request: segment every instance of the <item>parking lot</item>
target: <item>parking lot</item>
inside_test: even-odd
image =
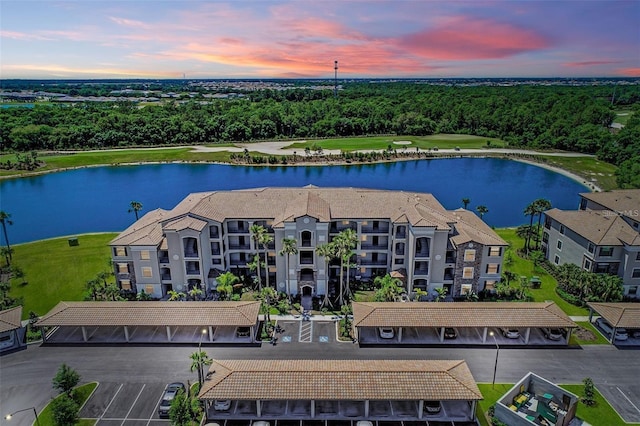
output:
[[[137,383],[109,383],[101,382],[80,412],[80,418],[97,419],[96,426],[114,426],[118,425],[125,426],[169,426],[169,419],[160,419],[158,415],[158,406],[166,385],[162,383],[147,384]]]
[[[281,331],[276,333],[277,343],[309,343],[313,342],[328,343],[336,341],[336,323],[333,321],[317,321],[315,320],[303,321],[295,319],[278,319],[276,325],[281,327]]]

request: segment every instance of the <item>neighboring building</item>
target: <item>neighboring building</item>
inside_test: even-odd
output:
[[[575,417],[579,397],[557,386],[551,382],[532,373],[530,373],[517,383],[502,397],[498,401],[495,406],[495,417],[509,426],[551,425],[556,426],[568,426]]]
[[[543,250],[547,259],[555,265],[573,263],[590,272],[605,273],[619,276],[623,280],[625,296],[636,298],[640,297],[640,189],[581,194],[580,209],[575,211],[565,211],[554,209],[547,211],[543,233]]]
[[[431,292],[442,286],[453,296],[493,289],[500,277],[504,250],[508,244],[473,213],[463,209],[448,211],[430,194],[347,188],[322,188],[308,186],[303,188],[274,188],[198,193],[191,194],[170,211],[159,209],[148,213],[110,242],[118,285],[124,290],[147,293],[156,298],[165,297],[170,290],[186,291],[196,286],[208,290],[217,288],[216,277],[225,270],[241,276],[252,275],[247,265],[262,247],[256,247],[250,231],[252,224],[263,225],[275,240],[267,249],[269,282],[284,293],[288,281],[291,294],[316,295],[335,292],[335,283],[339,274],[339,262],[334,260],[326,271],[325,259],[316,253],[316,247],[329,242],[343,230],[352,229],[357,233],[358,243],[351,261],[355,266],[350,272],[350,280],[369,279],[392,272],[403,275],[409,292],[419,289]],[[280,254],[283,238],[296,239],[298,254],[290,256],[289,270],[285,271],[285,257]]]
[[[476,425],[475,409],[478,401],[483,398],[465,361],[457,360],[214,360],[198,395],[205,404],[206,419],[215,422],[244,422],[260,420],[284,422],[306,420],[346,422],[364,420],[369,421],[397,419],[433,424],[469,426]]]
[[[5,310],[0,311],[0,353],[14,351],[14,350],[26,347],[26,326],[23,326],[21,321],[22,311],[22,306],[19,306]]]

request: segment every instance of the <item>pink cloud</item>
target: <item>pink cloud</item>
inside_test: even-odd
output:
[[[5,30],[0,30],[0,37],[12,39],[17,40],[36,40],[49,41],[53,39],[46,37],[36,34]]]
[[[569,67],[587,67],[603,65],[608,65],[613,64],[620,63],[620,61],[599,61],[594,60],[590,61],[580,61],[564,63],[563,65]]]
[[[121,26],[132,28],[143,29],[151,29],[154,27],[147,23],[137,20],[133,20],[124,18],[114,17],[109,17],[110,20],[117,24]]]
[[[475,19],[465,16],[459,16],[445,21],[434,28],[425,30],[402,37],[397,42],[397,46],[421,57],[443,60],[464,60],[504,58],[523,53],[544,49],[550,46],[550,40],[540,34],[508,24],[485,19]]]
[[[614,70],[617,75],[623,76],[640,77],[640,67],[631,67],[627,68],[625,68]]]

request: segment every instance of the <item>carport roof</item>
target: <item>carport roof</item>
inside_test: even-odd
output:
[[[197,326],[212,325],[251,326],[256,324],[261,302],[191,301],[128,301],[126,302],[61,302],[37,322],[37,326]]]
[[[0,314],[0,332],[4,332],[9,331],[20,328],[21,326],[22,306],[18,306],[13,308],[1,311]]]
[[[608,303],[592,302],[587,305],[600,315],[614,327],[635,328],[640,328],[640,304],[636,303]]]
[[[413,302],[353,302],[354,323],[356,327],[514,327],[549,327],[558,328],[576,327],[575,323],[553,302],[461,302],[457,303]]]
[[[199,398],[215,400],[225,399],[270,400],[299,399],[316,400],[478,400],[483,398],[467,365],[464,360],[240,360],[214,360],[209,370],[209,378],[204,382]]]

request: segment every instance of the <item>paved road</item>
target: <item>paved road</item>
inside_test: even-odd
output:
[[[63,361],[79,372],[84,382],[95,381],[112,386],[127,385],[134,394],[144,383],[146,391],[153,388],[139,412],[144,424],[151,424],[153,405],[160,398],[161,390],[167,382],[197,380],[197,376],[189,371],[189,354],[196,350],[196,346],[75,346],[31,346],[27,350],[0,357],[0,413],[2,417],[12,411],[35,405],[40,410],[55,394],[50,381]],[[500,349],[496,382],[514,382],[531,371],[557,383],[579,383],[587,376],[592,377],[600,390],[614,399],[615,406],[629,420],[640,422],[640,401],[640,358],[637,350],[620,350],[607,344],[574,349]],[[276,346],[267,344],[257,347],[205,347],[210,357],[221,359],[314,359],[319,357],[331,359],[465,359],[478,382],[491,382],[496,353],[495,349],[473,348],[400,348],[374,347],[360,348],[356,343],[336,343],[332,334],[329,342],[321,341],[320,337],[330,333],[331,328],[314,324],[311,342],[298,342],[300,333],[292,330],[290,343],[280,341]],[[10,425],[30,425],[33,420],[28,411],[13,418]],[[137,412],[139,408],[132,403],[125,411]]]

